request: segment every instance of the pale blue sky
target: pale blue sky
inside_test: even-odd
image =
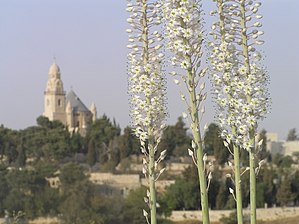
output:
[[[0,115],[0,122],[7,127],[15,129],[21,129],[35,124],[35,120],[43,111],[43,92],[45,88],[49,69],[55,54],[57,63],[61,69],[65,90],[69,91],[71,87],[88,107],[92,102],[96,103],[99,115],[106,113],[109,117],[114,118],[123,127],[130,123],[127,90],[126,59],[127,35],[124,30],[128,27],[126,20],[128,15],[125,11],[126,1],[122,0],[0,0],[0,100],[1,104]],[[265,34],[264,39],[267,43],[263,46],[266,56],[265,63],[271,77],[270,91],[273,101],[271,114],[267,118],[260,126],[271,132],[278,132],[281,138],[285,138],[289,129],[295,128],[299,131],[299,0],[263,0],[261,11],[264,16],[263,21]],[[170,116],[167,122],[173,124],[184,109],[178,98],[178,90],[173,83],[169,82],[168,104]],[[205,121],[213,122],[214,113],[211,101],[207,103],[207,113],[205,117]],[[203,3],[205,9],[211,9],[212,0],[205,1]]]

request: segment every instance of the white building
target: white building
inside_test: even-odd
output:
[[[85,136],[88,125],[96,120],[97,114],[97,110],[95,105],[93,102],[89,110],[72,89],[67,95],[63,87],[63,83],[61,79],[61,75],[59,66],[54,62],[49,69],[49,74],[45,92],[44,93],[44,111],[43,116],[47,117],[51,121],[55,120],[59,120],[67,127],[70,132],[78,132]]]
[[[278,154],[278,153],[283,155],[286,156],[286,155],[293,156],[291,155],[295,152],[299,152],[299,141],[284,141],[278,140],[278,136],[277,133],[267,133],[267,150],[273,155]]]

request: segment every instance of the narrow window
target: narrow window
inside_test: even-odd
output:
[[[61,101],[62,100],[58,99],[58,106],[61,106]]]

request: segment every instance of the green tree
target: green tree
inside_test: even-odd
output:
[[[191,139],[187,134],[187,127],[186,129],[185,124],[182,117],[179,117],[177,123],[173,126],[170,125],[166,127],[166,128],[163,133],[163,135],[161,141],[159,145],[159,150],[161,151],[166,149],[167,151],[167,155],[168,157],[173,156],[184,156],[188,155],[188,151],[186,150],[191,147],[190,146]]]
[[[4,205],[5,198],[6,198],[9,191],[9,188],[6,177],[8,170],[7,172],[7,167],[1,164],[0,165],[0,216],[3,215],[5,206]]]
[[[265,166],[260,171],[257,177],[258,179],[257,178],[258,183],[262,183],[265,185],[261,188],[263,188],[263,193],[264,203],[267,203],[268,206],[271,207],[276,203],[275,197],[277,189],[274,183],[276,178],[276,174],[274,169],[270,165],[269,167]],[[260,205],[263,206],[265,205]]]
[[[175,181],[175,183],[169,186],[166,191],[162,197],[163,205],[167,207],[163,210],[167,215],[173,210],[184,210],[182,209],[191,210],[195,210],[199,208],[201,204],[200,198],[200,194],[198,190],[198,183],[197,172],[194,166],[193,166],[186,169],[183,173],[182,177],[178,177]]]
[[[19,134],[18,132],[1,126],[0,129],[0,149],[1,157],[2,159],[5,155],[6,162],[11,165],[14,165],[18,156],[17,146],[17,142],[19,142]]]
[[[229,193],[228,188],[226,185],[226,183],[221,183],[219,190],[217,194],[216,201],[216,209],[221,210],[221,209],[225,209],[226,207],[227,202],[229,197]]]
[[[25,150],[22,142],[21,144],[17,146],[17,150],[18,154],[16,161],[16,166],[19,167],[24,167],[26,164],[26,155]]]
[[[220,136],[220,133],[221,131],[218,125],[212,123],[209,125],[204,137],[204,141],[205,151],[206,151],[208,155],[214,155],[218,164],[222,165],[226,163],[230,154],[228,150],[224,145],[223,140]]]
[[[62,219],[64,223],[83,224],[88,224],[91,222],[90,217],[91,209],[89,205],[88,198],[88,194],[91,184],[80,166],[74,163],[70,163],[63,166],[60,172],[59,178],[61,183],[62,202],[59,207],[59,211],[60,211],[62,215]]]
[[[290,130],[287,136],[287,141],[294,141],[298,140],[297,132],[295,128],[294,128]]]
[[[87,160],[87,163],[92,167],[97,161],[97,156],[98,158],[97,151],[95,144],[95,141],[92,139],[91,139],[88,144]]]
[[[47,117],[43,116],[39,116],[36,120],[38,126],[48,129],[48,128],[52,128],[50,127],[52,126],[50,121]]]
[[[292,192],[291,185],[291,180],[289,176],[282,176],[281,181],[281,182],[278,188],[276,198],[277,196],[277,201],[280,206],[284,206],[289,205],[287,204],[291,202],[295,199],[296,195]]]
[[[140,144],[137,138],[133,135],[133,131],[130,127],[126,127],[124,130],[124,133],[120,137],[118,144],[120,156],[120,160],[121,160],[130,156],[131,155],[141,155]]]
[[[45,208],[44,203],[39,203],[37,207],[37,200],[44,196],[45,189],[49,187],[46,179],[37,172],[33,170],[19,169],[17,170],[13,170],[7,173],[6,177],[9,190],[3,204],[7,210],[11,213],[14,211],[22,211],[26,213],[26,217],[30,219],[30,218],[34,218],[38,215],[43,215],[49,211]],[[51,204],[46,207],[55,206]],[[38,213],[44,209],[45,212]]]
[[[71,152],[74,153],[86,153],[87,147],[85,147],[84,141],[84,137],[81,136],[80,133],[76,132],[78,133],[72,133],[71,137],[70,138],[70,144]]]
[[[294,162],[291,156],[287,155],[288,156],[284,156],[280,154],[276,154],[273,159],[273,163],[278,167],[281,168],[290,168],[291,166]]]
[[[264,128],[259,134],[258,137],[258,141],[256,142],[261,142],[259,141],[263,140],[262,143],[262,144],[258,153],[257,152],[257,157],[259,161],[265,159],[271,160],[271,156],[270,152],[267,151],[267,132]]]
[[[119,164],[120,160],[120,150],[119,146],[120,144],[121,138],[120,136],[116,136],[114,139],[109,142],[109,147],[108,145],[109,150],[108,157],[108,166],[110,171],[114,171],[116,166]]]
[[[295,195],[294,204],[297,205],[299,204],[299,171],[297,170],[292,177],[291,182],[291,187],[292,191]]]
[[[235,201],[232,196],[230,192],[229,193],[229,188],[234,188],[232,181],[230,178],[225,178],[225,180],[220,182],[216,198],[216,206],[215,208],[220,210],[225,209],[235,209]]]
[[[137,189],[130,192],[128,196],[125,200],[124,202],[123,215],[123,223],[137,224],[144,223],[146,222],[144,217],[143,214],[143,209],[147,210],[147,206],[145,203],[143,199],[146,194],[147,189],[144,187],[142,187]]]
[[[37,118],[38,126],[29,127],[21,131],[21,135],[23,139],[24,147],[26,150],[27,155],[36,159],[36,161],[45,158],[52,161],[60,161],[65,157],[71,155],[70,138],[70,134],[65,128],[61,122],[57,121],[50,121],[46,118],[42,117]]]
[[[115,137],[120,135],[121,130],[118,125],[117,126],[114,120],[113,124],[106,115],[103,115],[103,116],[94,122],[89,128],[87,132],[86,138],[86,142],[89,143],[92,139],[94,142],[95,146],[98,150],[98,156],[100,164],[103,164],[107,162],[109,158],[108,159],[109,148],[109,144]]]

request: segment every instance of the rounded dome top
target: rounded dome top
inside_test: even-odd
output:
[[[59,66],[55,63],[53,63],[50,68],[49,71],[49,73],[50,77],[55,78],[60,78],[60,70]]]

